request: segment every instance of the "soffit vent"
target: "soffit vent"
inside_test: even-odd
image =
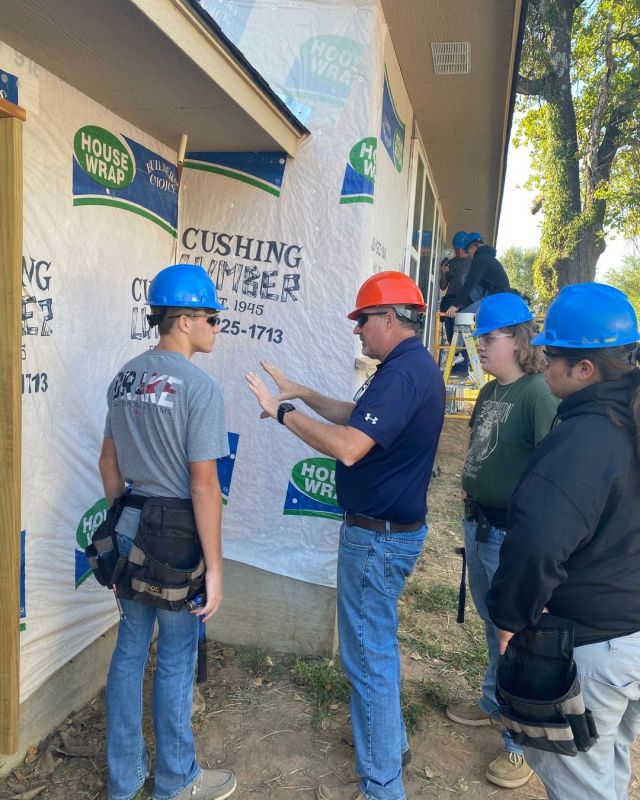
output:
[[[470,72],[470,42],[440,42],[431,44],[434,70],[435,74],[442,75],[465,74]]]

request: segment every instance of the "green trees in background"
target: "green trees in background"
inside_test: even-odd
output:
[[[516,289],[528,298],[531,302],[532,309],[537,309],[540,305],[540,300],[534,284],[534,265],[539,253],[538,248],[524,248],[516,246],[511,246],[498,255],[500,260],[508,275],[511,287]]]
[[[605,232],[613,229],[628,238],[640,235],[640,0],[529,0],[529,12],[517,87],[522,115],[515,141],[531,146],[533,174],[529,185],[538,190],[537,207],[543,210],[540,251],[533,265],[535,290],[542,303],[548,303],[561,287],[569,283],[594,280],[597,261],[605,247]]]
[[[616,287],[625,293],[634,307],[640,320],[640,256],[627,256],[624,260],[621,268],[609,270],[605,276],[604,281]]]

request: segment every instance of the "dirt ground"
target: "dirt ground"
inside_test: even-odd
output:
[[[405,772],[406,797],[439,800],[462,794],[474,800],[502,797],[518,800],[545,799],[545,792],[535,776],[523,789],[509,791],[492,786],[483,778],[486,765],[499,752],[499,733],[487,727],[469,728],[450,723],[442,710],[450,700],[473,698],[480,685],[486,654],[481,624],[468,604],[465,626],[455,624],[460,561],[454,551],[460,542],[459,476],[466,433],[465,422],[451,420],[446,423],[438,454],[439,476],[433,480],[429,493],[430,525],[428,544],[400,602],[400,636],[404,675],[403,698],[414,760]],[[347,721],[346,686],[336,663],[312,662],[209,642],[209,681],[202,687],[199,710],[194,713],[194,728],[202,765],[212,767],[220,765],[234,769],[238,779],[237,800],[312,800],[318,783],[338,784],[353,778],[353,751],[340,739],[340,729]],[[99,800],[107,797],[102,694],[28,754],[23,764],[0,782],[0,798],[63,800]],[[634,747],[634,776],[629,798],[640,800],[640,747]],[[149,781],[140,799],[145,800],[152,795]]]

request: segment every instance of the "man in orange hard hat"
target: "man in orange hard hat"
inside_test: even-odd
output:
[[[397,599],[419,556],[426,537],[426,496],[444,415],[445,390],[439,369],[415,332],[426,306],[419,288],[407,275],[389,270],[370,277],[359,289],[354,310],[347,316],[356,323],[353,333],[361,338],[362,353],[381,362],[373,376],[350,402],[329,398],[287,378],[275,365],[262,361],[261,366],[276,383],[279,393],[275,396],[258,376],[250,372],[246,378],[266,417],[272,417],[317,451],[336,459],[337,500],[344,511],[338,554],[337,587],[338,624],[341,660],[351,684],[351,718],[358,781],[337,786],[319,785],[318,800],[405,800],[401,768],[411,759],[400,703],[400,667],[397,634]],[[318,421],[285,400],[299,399],[328,422]]]

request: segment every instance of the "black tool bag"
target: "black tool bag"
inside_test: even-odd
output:
[[[502,721],[516,743],[562,755],[573,756],[590,749],[598,738],[595,722],[590,710],[585,707],[573,654],[573,629],[571,623],[549,614],[544,614],[536,628],[528,628],[517,634],[510,640],[506,653],[501,657],[497,672],[496,696]]]
[[[123,598],[174,611],[184,610],[186,601],[203,592],[205,566],[191,500],[172,498],[152,497],[146,499],[142,511],[138,530],[127,559],[123,575],[118,585],[118,595]]]
[[[118,584],[126,563],[126,556],[121,556],[118,549],[115,529],[122,512],[126,506],[142,509],[147,497],[125,494],[115,500],[107,512],[106,518],[93,533],[91,542],[85,549],[85,554],[96,579],[101,585],[112,589],[114,584]]]

